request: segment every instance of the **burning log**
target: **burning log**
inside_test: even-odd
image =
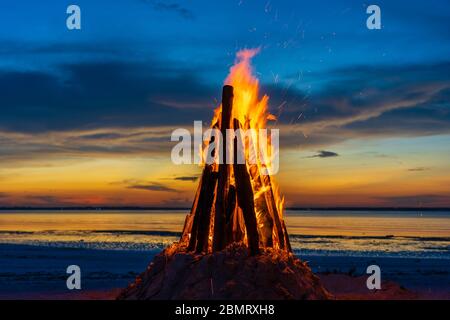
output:
[[[280,249],[283,249],[285,245],[285,239],[283,227],[280,221],[280,219],[277,206],[276,205],[274,196],[270,179],[270,176],[267,175],[262,178],[264,186],[269,189],[265,192],[266,203],[271,216],[275,224],[277,238]]]
[[[234,185],[230,185],[228,194],[227,205],[227,210],[225,214],[226,230],[226,237],[225,239],[226,243],[230,243],[235,241],[239,241],[234,235],[234,231],[233,229],[235,224],[241,222],[235,220],[237,213],[236,211],[238,207],[237,204],[237,200],[236,189]]]
[[[244,241],[245,234],[244,219],[242,209],[238,206],[236,201],[236,205],[234,215],[233,213],[230,229],[231,227],[231,234],[229,238],[231,242],[235,242],[239,243]]]
[[[212,171],[211,165],[207,173],[209,182],[209,184],[205,186],[204,192],[202,200],[202,204],[201,213],[199,221],[198,230],[196,250],[199,253],[207,250],[208,241],[210,225],[211,215],[211,211],[214,199],[214,193],[216,189],[217,181],[217,173]]]
[[[260,168],[261,164],[249,164],[246,153],[238,145],[247,149],[252,142],[248,141],[248,137],[235,136],[232,142],[234,160],[230,164],[227,160],[232,157],[227,146],[227,129],[241,129],[241,123],[236,117],[232,121],[234,93],[232,86],[224,86],[223,91],[221,112],[215,119],[215,127],[219,126],[222,134],[222,141],[219,146],[222,152],[222,161],[219,165],[206,163],[191,211],[186,219],[181,242],[186,244],[188,251],[194,251],[198,253],[221,251],[234,242],[246,242],[251,256],[260,253],[260,247],[275,247],[290,252],[291,248],[286,228],[280,210],[278,193],[274,189],[270,176],[261,174]],[[245,126],[250,127],[250,121],[246,120]],[[245,159],[244,163],[238,163],[238,159]],[[212,136],[210,144],[214,141]]]
[[[205,251],[208,241],[210,218],[214,195],[215,188],[217,183],[217,173],[213,172],[212,165],[207,165],[202,175],[199,199],[196,205],[189,242],[188,249],[190,251],[195,250],[199,252]]]
[[[238,158],[238,152],[243,152],[242,148],[239,150],[237,141],[238,137],[235,137],[234,144],[234,162],[233,166],[235,178],[237,197],[239,206],[242,210],[244,218],[247,235],[247,240],[251,256],[259,253],[259,241],[254,203],[254,196],[250,178],[246,164],[239,164],[237,160]],[[240,128],[239,121],[234,118],[234,128]]]
[[[287,248],[287,250],[290,252],[292,252],[292,250],[289,238],[287,231],[287,229],[284,221],[282,221],[283,228],[285,240]]]
[[[258,229],[260,241],[264,247],[273,247],[273,218],[271,217],[266,199],[266,194],[264,185],[263,185],[261,177],[259,173],[258,165],[254,164],[249,166],[249,171],[253,184],[256,195],[255,198],[255,205],[258,209],[257,214],[258,225]]]
[[[226,140],[226,130],[230,128],[233,103],[233,87],[229,86],[224,86],[222,96],[221,132],[223,139],[221,146],[223,163],[219,163],[219,172],[217,194],[217,198],[215,208],[214,228],[213,247],[213,251],[219,251],[225,248],[225,224],[227,208],[227,203],[230,178],[230,165],[226,163],[227,155]]]
[[[185,229],[187,223],[190,223],[190,228],[191,232],[189,234],[188,238],[189,242],[188,249],[190,252],[195,247],[197,235],[197,227],[200,214],[200,208],[199,201],[201,201],[202,195],[201,197],[203,187],[204,185],[203,181],[205,176],[205,172],[208,170],[204,170],[203,174],[201,178],[201,182],[199,185],[193,205],[191,209],[191,213],[190,222],[186,219],[185,225]]]
[[[191,213],[186,216],[183,228],[183,230],[181,238],[181,243],[185,243],[190,241],[191,233],[192,228],[193,230],[193,220],[195,216],[197,206],[198,206],[199,197],[202,184],[202,180],[200,178],[200,183],[197,189],[193,204],[191,208],[190,212]]]

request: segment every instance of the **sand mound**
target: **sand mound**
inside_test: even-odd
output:
[[[136,281],[118,295],[118,299],[134,300],[191,299],[189,300],[210,299],[328,299],[332,297],[320,284],[319,278],[315,276],[307,265],[292,255],[280,250],[264,249],[259,256],[248,256],[248,250],[244,245],[232,244],[223,251],[206,255],[187,253],[181,248],[176,245],[171,246],[155,257],[144,273],[137,277]]]

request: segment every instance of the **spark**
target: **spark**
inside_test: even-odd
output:
[[[277,108],[279,110],[281,110],[287,103],[287,101],[283,101]]]
[[[277,74],[275,74],[271,71],[272,76],[274,80],[274,83],[277,84],[279,79],[279,75]]]

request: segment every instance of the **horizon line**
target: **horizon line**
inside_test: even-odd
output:
[[[109,210],[130,210],[134,211],[143,210],[191,210],[191,207],[175,207],[153,206],[51,206],[47,207],[31,206],[10,206],[8,207],[0,207],[0,211],[15,210],[33,211],[42,210],[60,211],[87,210],[94,210],[98,211]],[[368,207],[346,206],[322,207],[316,206],[318,207],[286,207],[285,210],[291,210],[298,211],[302,210],[309,211],[316,211],[323,210],[334,211],[351,210],[360,211],[364,210],[371,211],[442,211],[440,210],[450,211],[450,207],[378,207],[374,206]]]

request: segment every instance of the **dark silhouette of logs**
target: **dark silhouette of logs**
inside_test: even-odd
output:
[[[284,220],[282,222],[284,234],[287,250],[290,252],[292,252],[292,250],[289,238],[287,231],[287,230]]]
[[[213,203],[214,199],[216,186],[217,182],[217,173],[212,170],[212,166],[209,166],[208,170],[205,170],[205,180],[209,182],[203,185],[204,190],[201,199],[199,220],[198,223],[198,228],[197,237],[196,252],[201,253],[199,252],[207,251],[208,245],[208,241],[210,225],[211,213]]]
[[[236,119],[232,119],[233,97],[233,87],[224,85],[222,95],[222,112],[213,128],[220,127],[222,138],[218,145],[221,151],[221,164],[206,164],[201,177],[199,185],[190,214],[186,218],[181,241],[187,245],[187,250],[199,253],[221,251],[229,244],[246,240],[251,256],[260,253],[260,247],[272,247],[277,246],[288,251],[292,251],[285,224],[278,209],[270,175],[261,174],[258,164],[238,163],[238,159],[245,159],[244,148],[248,148],[250,144],[247,137],[233,136],[235,140],[227,139],[227,129],[241,129],[241,123]],[[250,122],[247,120],[245,126],[247,130]],[[213,143],[215,138],[213,135],[209,143]],[[229,155],[231,147],[233,152]]]
[[[197,193],[195,198],[194,203],[191,209],[192,220],[190,229],[191,229],[189,240],[188,250],[191,251],[195,248],[197,238],[197,234],[198,222],[200,215],[200,209],[201,205],[200,204],[202,200],[202,188],[203,190],[205,185],[204,180],[205,174],[207,170],[205,169],[200,180],[199,190],[197,190]]]
[[[257,213],[259,218],[258,225],[258,229],[260,244],[264,247],[273,247],[273,219],[269,210],[267,201],[266,196],[266,192],[262,192],[255,200],[255,207],[259,210],[255,213]],[[256,192],[264,188],[263,182],[260,174],[259,169],[257,164],[249,164],[249,173],[253,182],[253,187]],[[278,238],[275,236],[276,240]]]
[[[186,242],[190,243],[190,238],[192,237],[193,223],[193,222],[197,209],[200,195],[201,187],[203,183],[202,179],[200,179],[200,182],[198,186],[197,190],[192,207],[191,206],[190,214],[187,215],[185,219],[181,240],[182,242]],[[188,244],[188,251],[192,250]]]
[[[206,251],[207,249],[210,220],[212,204],[213,204],[215,188],[217,183],[217,173],[213,171],[212,165],[207,165],[204,170],[202,175],[200,192],[193,219],[191,234],[189,241],[188,250],[190,251],[194,250],[198,252]]]
[[[254,202],[254,196],[249,173],[248,172],[246,164],[239,164],[237,160],[239,152],[243,152],[242,148],[238,148],[238,139],[241,137],[235,137],[234,142],[234,162],[233,166],[235,179],[237,198],[239,206],[242,210],[244,218],[247,235],[247,240],[250,254],[254,255],[259,253],[259,238],[258,234],[256,216]],[[234,119],[234,128],[237,129],[241,127],[238,120]]]
[[[188,247],[188,251],[196,250],[198,252],[207,251],[208,238],[210,221],[211,209],[213,203],[217,181],[217,174],[214,170],[213,165],[209,164],[206,165],[201,177],[199,185],[191,211],[191,221],[189,242]],[[210,139],[209,144],[211,144],[215,141],[215,137],[213,135]],[[187,230],[188,219],[186,219],[185,225],[183,230]],[[184,231],[182,236],[186,237],[185,233],[188,233]],[[213,155],[215,154],[215,149]]]
[[[226,228],[225,230],[226,221],[227,203],[230,178],[230,165],[226,163],[227,158],[226,135],[226,130],[231,128],[231,118],[233,103],[233,86],[223,86],[222,99],[221,130],[222,136],[223,138],[220,146],[222,153],[222,163],[219,164],[218,183],[215,208],[213,243],[213,251],[221,251],[225,246]]]
[[[233,224],[236,222],[233,220],[237,214],[236,209],[237,211],[237,200],[236,189],[234,185],[230,185],[229,187],[227,200],[226,202],[227,206],[225,214],[225,222],[226,236],[225,240],[227,244],[230,243],[234,242],[236,238],[234,236]]]
[[[280,220],[279,215],[274,196],[272,188],[271,180],[269,175],[267,175],[262,177],[263,183],[268,189],[265,193],[266,201],[268,209],[273,220],[275,225],[277,238],[280,247],[282,250],[285,246],[285,238],[284,233],[283,226]]]

